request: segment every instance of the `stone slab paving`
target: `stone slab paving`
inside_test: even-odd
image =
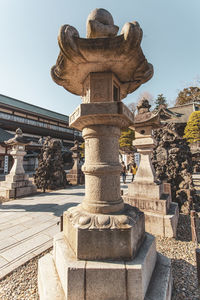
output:
[[[5,202],[0,205],[0,279],[24,263],[52,246],[53,236],[60,231],[60,226],[58,223],[63,212],[71,206],[77,205],[81,200],[84,195],[84,189],[83,185],[78,187],[74,187],[43,194],[43,193],[28,197]]]
[[[59,221],[61,216],[65,210],[80,203],[84,195],[84,186],[77,186],[42,194],[43,193],[27,197],[6,202],[0,204],[0,279],[2,278],[24,263],[51,247],[53,243],[53,236],[60,231]],[[121,189],[126,190],[127,188],[127,184],[121,183]],[[131,182],[131,175],[127,175],[127,183]]]

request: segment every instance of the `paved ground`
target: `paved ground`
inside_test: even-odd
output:
[[[0,279],[24,263],[52,246],[53,236],[60,230],[60,226],[58,223],[63,212],[69,208],[69,207],[77,205],[82,199],[84,195],[84,186],[78,186],[56,191],[50,193],[38,194],[37,195],[5,202],[0,205]],[[121,189],[127,189],[127,185],[121,184]],[[130,182],[130,176],[128,176],[126,181]]]

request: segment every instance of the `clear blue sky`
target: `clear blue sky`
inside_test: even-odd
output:
[[[124,100],[125,104],[137,102],[139,95],[146,90],[155,97],[162,92],[167,99],[172,104],[180,90],[200,79],[200,0],[128,0],[124,1],[108,0],[78,0],[74,1],[60,0],[0,0],[0,9],[1,13],[0,24],[0,93],[24,101],[68,115],[72,113],[76,107],[81,101],[80,97],[72,95],[52,81],[50,74],[50,68],[55,64],[59,51],[57,43],[57,35],[61,25],[69,24],[77,28],[81,37],[85,37],[86,33],[85,25],[88,14],[95,8],[104,8],[112,13],[115,24],[121,28],[127,21],[138,21],[144,33],[142,48],[147,60],[154,65],[154,74],[153,78]]]

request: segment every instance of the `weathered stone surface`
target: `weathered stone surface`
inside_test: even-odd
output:
[[[129,22],[124,25],[119,36],[107,37],[116,32],[113,24],[105,24],[98,20],[90,20],[90,16],[88,21],[90,29],[88,31],[88,35],[92,37],[104,36],[100,38],[89,38],[85,39],[79,37],[78,31],[73,27],[69,25],[65,25],[61,27],[58,38],[58,42],[60,47],[60,54],[56,64],[52,69],[51,74],[54,81],[58,84],[62,86],[70,92],[74,94],[83,96],[83,83],[90,72],[111,72],[115,74],[121,83],[120,94],[120,99],[125,98],[128,93],[131,93],[139,87],[143,83],[149,80],[153,74],[153,66],[147,62],[140,46],[142,35],[142,30],[137,22]]]
[[[114,24],[113,18],[111,14],[106,10],[101,8],[102,9],[96,9],[91,12],[88,17],[86,26],[87,32],[87,38],[100,38],[116,36],[119,29],[119,27],[115,25]]]
[[[166,257],[160,254],[158,254],[158,256],[155,269],[146,295],[144,299],[145,300],[169,300],[171,299],[172,287],[172,279],[171,264],[170,260]]]
[[[48,258],[48,263],[44,264],[42,260],[39,265],[39,282],[42,282],[42,289],[48,291],[48,295],[52,292],[52,298],[45,298],[44,292],[40,294],[40,300],[56,300],[55,292],[59,293],[58,287],[53,291],[51,287],[48,290],[49,282],[53,288],[58,276],[62,285],[62,298],[57,299],[64,300],[91,300],[95,299],[100,300],[115,299],[124,300],[129,299],[134,300],[153,299],[166,300],[171,299],[171,285],[172,281],[170,267],[170,260],[160,255],[157,256],[155,248],[155,238],[148,234],[137,256],[131,262],[117,261],[84,261],[76,260],[72,251],[65,239],[63,233],[59,233],[54,240],[54,247],[53,260]],[[51,270],[52,277],[50,281],[45,280],[45,274]],[[152,298],[152,295],[158,295],[159,297]],[[53,261],[56,267],[51,267]],[[51,269],[51,268],[53,268],[53,275]],[[155,271],[153,270],[156,264]],[[54,282],[51,281],[54,277]]]
[[[54,250],[53,257],[63,290],[65,294],[65,298],[60,298],[69,300],[84,299],[101,299],[105,300],[109,298],[123,300],[127,299],[127,294],[130,299],[144,299],[155,264],[157,256],[155,246],[155,238],[152,236],[147,234],[144,242],[138,255],[131,262],[117,261],[97,261],[82,261],[76,260],[72,251],[65,239],[63,233],[58,233],[54,239]],[[48,268],[48,265],[45,266],[40,264],[38,268]],[[47,281],[44,285],[49,286]],[[41,300],[47,299],[42,296]],[[42,281],[41,275],[40,280]]]
[[[127,291],[128,299],[144,299],[147,290],[149,285],[154,268],[156,263],[157,257],[156,246],[154,237],[148,234],[147,233],[146,239],[143,244],[138,253],[137,257],[133,260],[129,262],[126,262],[127,278]]]
[[[90,73],[87,77],[84,83],[84,88],[83,95],[82,100],[83,98],[83,103],[95,103],[93,102],[101,103],[117,101],[121,100],[120,99],[120,86],[121,84],[117,78],[113,73],[108,72],[104,72],[100,73]]]
[[[103,102],[105,103],[86,103],[80,104],[74,112],[69,118],[69,122],[70,126],[80,130],[91,125],[107,125],[116,126],[120,128],[125,128],[131,125],[134,119],[134,116],[130,110],[121,102],[113,102],[109,103]]]
[[[162,204],[166,203],[162,200],[158,201],[154,200],[155,201],[141,200],[134,200],[134,198],[125,195],[123,198],[125,202],[135,206],[137,207],[144,212],[145,216],[145,231],[154,235],[159,236],[167,237],[169,238],[176,237],[176,231],[178,222],[179,214],[178,204],[173,202],[171,202],[168,209],[166,214],[162,211],[158,209],[159,205],[162,209]]]
[[[38,286],[40,297],[41,300],[68,300],[65,297],[55,266],[52,255],[51,254],[47,254],[39,260],[38,269]]]
[[[54,243],[53,256],[56,267],[60,280],[66,299],[75,300],[79,299],[80,300],[85,300],[85,275],[86,261],[77,261],[71,249],[65,239],[63,233],[58,233],[54,238]]]
[[[143,241],[145,236],[144,225],[144,215],[137,209],[127,204],[121,213],[109,215],[95,214],[89,213],[83,209],[81,205],[77,207],[69,209],[64,214],[64,233],[68,241],[74,252],[77,259],[98,260],[106,259],[123,260],[129,260],[136,256],[137,252]]]

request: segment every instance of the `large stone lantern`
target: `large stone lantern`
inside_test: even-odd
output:
[[[80,38],[78,32],[74,27],[67,25],[62,26],[58,38],[60,53],[56,64],[52,69],[53,80],[70,92],[82,96],[82,103],[70,117],[70,126],[82,131],[85,142],[85,162],[82,168],[85,175],[85,197],[79,206],[68,209],[63,215],[63,232],[55,237],[53,256],[48,255],[39,261],[39,290],[41,299],[95,300],[120,299],[144,299],[156,261],[155,241],[153,237],[145,234],[144,225],[144,214],[136,208],[123,202],[120,192],[120,178],[121,166],[119,162],[119,144],[120,130],[133,124],[134,116],[121,100],[151,78],[153,74],[153,67],[146,60],[140,46],[142,35],[142,30],[137,22],[125,24],[119,36],[117,36],[118,27],[116,26],[110,13],[102,8],[92,11],[87,20],[87,38]],[[167,288],[170,292],[171,281],[169,263],[167,262],[168,267],[164,272],[169,278]]]
[[[6,180],[0,183],[0,196],[1,196],[8,199],[10,198],[14,198],[27,195],[32,194],[36,192],[36,186],[29,181],[29,177],[25,172],[23,166],[23,159],[26,153],[25,148],[25,146],[29,144],[25,138],[23,136],[22,132],[20,128],[19,127],[16,131],[16,135],[12,138],[5,142],[8,146],[12,147],[10,154],[13,156],[14,162],[10,172],[7,176],[6,174]]]

